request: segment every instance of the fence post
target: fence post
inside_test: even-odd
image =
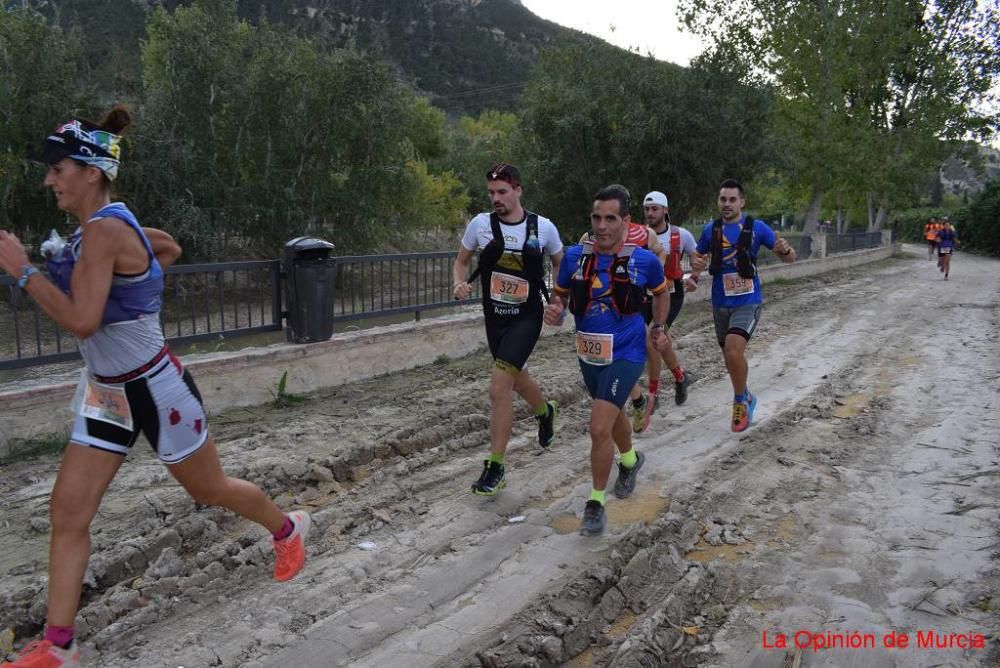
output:
[[[811,251],[810,259],[822,259],[827,257],[827,235],[822,233],[815,233],[811,235]]]
[[[271,316],[272,320],[271,324],[281,326],[283,317],[283,305],[282,274],[280,264],[280,260],[274,260],[271,265],[270,272],[271,294],[272,310]]]
[[[891,246],[893,242],[891,229],[882,229],[880,232],[881,236],[880,245],[883,246]]]

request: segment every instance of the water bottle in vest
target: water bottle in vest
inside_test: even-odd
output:
[[[526,242],[526,248],[534,250],[540,250],[540,243],[535,230],[532,229],[528,238]]]

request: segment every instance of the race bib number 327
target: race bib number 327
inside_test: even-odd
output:
[[[492,300],[496,302],[510,304],[521,304],[527,302],[529,291],[529,284],[527,280],[521,277],[514,276],[494,271],[491,275],[490,286],[490,295]]]

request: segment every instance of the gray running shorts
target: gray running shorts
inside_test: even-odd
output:
[[[724,346],[727,334],[735,334],[743,337],[749,342],[759,321],[762,304],[748,304],[732,308],[713,308],[713,317],[716,334],[720,346]]]

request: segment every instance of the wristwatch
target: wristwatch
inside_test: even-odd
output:
[[[17,288],[24,289],[30,277],[34,274],[39,273],[39,271],[35,266],[27,265],[22,268],[22,273],[20,277],[17,281]]]

